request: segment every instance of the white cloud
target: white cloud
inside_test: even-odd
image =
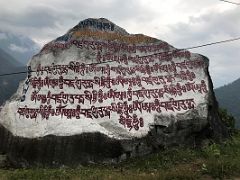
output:
[[[5,33],[1,33],[0,31],[0,40],[7,39],[7,37]]]
[[[193,16],[189,17],[189,21],[186,23],[177,23],[173,25],[168,25],[168,31],[164,33],[159,33],[159,37],[163,36],[167,38],[169,43],[179,48],[184,48],[213,42],[223,40],[230,39],[236,37],[240,37],[240,18],[239,9],[235,8],[227,9],[211,8],[203,14],[197,16]],[[240,56],[239,47],[240,46],[239,41],[235,41],[237,42],[232,42],[210,46],[193,50],[191,51],[202,54],[206,56],[210,59],[210,71],[215,87],[223,85],[235,80],[240,77],[239,67],[240,69],[240,63],[236,58]]]
[[[23,53],[28,51],[28,49],[27,48],[18,46],[14,44],[10,44],[9,48],[10,50]]]

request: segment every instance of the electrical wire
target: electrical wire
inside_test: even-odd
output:
[[[22,72],[8,73],[4,74],[0,74],[0,78],[2,76],[14,75],[19,74],[28,73],[30,71],[22,71]]]
[[[240,3],[238,3],[230,1],[224,0],[219,0],[227,3],[235,4],[236,5],[240,5]]]
[[[219,44],[224,43],[235,41],[240,40],[240,37],[235,38],[226,40],[218,41],[214,42],[201,45],[189,47],[181,50],[187,50],[199,48],[207,46]]]
[[[204,47],[213,45],[220,44],[224,43],[231,42],[235,41],[240,40],[240,37],[236,37],[238,38],[235,38],[219,41],[209,43],[195,46],[193,46],[181,49],[176,49],[171,51],[167,51],[153,54],[150,55],[157,55],[167,53],[171,53],[171,52],[173,53],[181,51],[195,49]],[[5,76],[20,74],[26,73],[37,72],[35,71],[30,70],[26,71],[12,73],[0,74],[0,77]],[[84,64],[87,65],[92,65],[103,64],[113,62],[115,62],[115,60],[110,60],[112,61],[107,61],[96,63]],[[142,57],[144,57],[143,55]]]

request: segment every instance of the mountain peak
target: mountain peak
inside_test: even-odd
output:
[[[141,34],[131,34],[126,31],[126,30],[107,19],[105,18],[87,18],[87,19],[80,21],[77,25],[72,28],[65,34],[52,41],[45,45],[43,49],[42,50],[50,44],[58,42],[63,43],[69,42],[74,39],[75,40],[83,37],[88,38],[95,39],[110,40],[115,41],[113,40],[121,41],[124,43],[130,43],[128,42],[137,43],[155,42],[159,42],[161,41],[157,39],[152,37]],[[129,40],[132,39],[134,40]]]
[[[25,65],[32,56],[38,52],[40,48],[39,45],[30,38],[21,34],[5,31],[0,30],[0,48],[10,55],[20,63]]]
[[[81,30],[85,30],[89,29],[93,31],[97,31],[118,33],[122,35],[129,35],[129,33],[127,31],[120,27],[115,24],[109,20],[105,18],[87,18],[87,19],[80,21],[74,28],[70,30],[70,32],[75,31]]]

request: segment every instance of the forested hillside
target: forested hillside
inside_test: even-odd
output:
[[[220,107],[227,109],[227,111],[235,117],[236,121],[236,127],[240,128],[240,97],[239,93],[240,89],[240,78],[235,81],[229,84],[216,89],[215,90],[215,94],[219,103]]]

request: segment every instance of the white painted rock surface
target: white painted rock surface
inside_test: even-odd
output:
[[[211,80],[208,73],[208,59],[201,55],[191,53],[186,50],[177,50],[166,42],[142,35],[132,35],[106,19],[87,19],[80,23],[63,36],[45,45],[39,54],[35,55],[28,64],[29,68],[28,78],[20,85],[16,94],[3,107],[0,113],[0,123],[4,129],[8,130],[11,136],[30,139],[43,138],[47,136],[62,137],[70,137],[87,133],[99,133],[105,137],[121,143],[121,141],[132,141],[137,138],[139,140],[137,148],[141,147],[141,139],[148,137],[155,132],[154,138],[161,139],[158,144],[168,144],[163,140],[166,135],[165,131],[171,131],[167,136],[177,141],[181,142],[192,133],[200,132],[211,124],[210,114],[214,114],[217,108],[213,94]],[[124,146],[122,151],[118,157],[123,157],[124,152],[129,145]],[[145,153],[151,152],[152,148],[142,148]],[[216,124],[220,123],[219,127],[223,127],[217,117]],[[182,140],[178,141],[181,135],[184,128]],[[213,107],[214,112],[210,112],[209,107]]]

